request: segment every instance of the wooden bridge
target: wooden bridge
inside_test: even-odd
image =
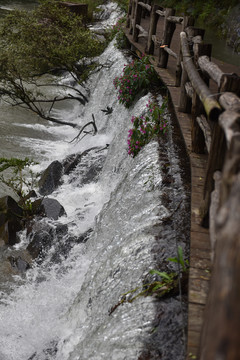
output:
[[[240,87],[239,68],[211,58],[212,45],[203,43],[204,29],[195,28],[193,17],[176,17],[174,9],[165,9],[151,1],[130,0],[125,33],[133,48],[143,53],[153,55],[152,61],[156,71],[168,89],[173,106],[185,143],[190,158],[191,168],[191,219],[188,329],[188,340],[185,358],[206,360],[221,359],[236,360],[240,358],[240,220],[240,98]]]

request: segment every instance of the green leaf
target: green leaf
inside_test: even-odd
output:
[[[169,280],[171,280],[171,277],[165,272],[161,272],[157,270],[150,270],[149,273],[153,275],[154,274],[156,274],[160,276],[164,279]]]

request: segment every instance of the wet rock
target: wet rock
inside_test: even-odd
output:
[[[90,229],[88,230],[77,238],[75,241],[78,243],[83,243],[87,242],[87,241],[90,237],[93,231],[93,229]]]
[[[99,162],[92,164],[89,168],[85,174],[82,179],[82,183],[85,184],[87,184],[96,181],[98,177],[99,173],[101,170],[103,166],[103,158],[98,160],[100,161]]]
[[[32,240],[27,247],[28,252],[29,252],[33,259],[35,259],[39,257],[39,255],[43,255],[44,251],[48,250],[51,247],[53,239],[53,235],[49,232],[45,230],[41,230],[37,232],[34,235]]]
[[[73,154],[69,156],[63,161],[63,170],[64,174],[69,175],[71,171],[73,171],[81,160],[81,158],[82,154]]]
[[[61,238],[58,237],[58,242],[55,247],[55,251],[51,259],[51,262],[56,263],[60,263],[64,257],[66,259],[73,246],[77,243],[85,243],[89,238],[93,230],[91,229],[90,229],[78,237],[72,236],[64,236]],[[56,230],[56,236],[57,234],[57,228]]]
[[[56,220],[60,217],[64,215],[66,215],[65,209],[64,208],[56,199],[44,198],[41,203],[41,212],[43,212],[44,213],[46,217]]]
[[[39,186],[39,191],[41,195],[48,195],[52,193],[61,183],[61,179],[63,172],[63,166],[60,162],[56,160],[57,161],[52,162],[48,167],[43,173],[40,179],[38,184]]]
[[[9,196],[5,196],[0,199],[0,238],[4,240],[5,243],[9,245],[13,245],[17,243],[18,241],[17,232],[23,229],[22,223],[23,211],[21,207],[19,207],[19,206],[15,200]]]
[[[7,259],[10,261],[11,265],[12,266],[14,270],[16,270],[20,272],[24,272],[30,268],[30,264],[19,256],[17,258],[13,256],[11,256]]]
[[[65,224],[58,224],[56,227],[56,235],[59,236],[63,236],[67,234],[68,232],[68,226]]]
[[[64,207],[55,199],[48,198],[44,198],[42,199],[38,199],[34,202],[32,204],[32,211],[34,215],[45,217],[45,216],[54,220],[56,220],[60,217],[67,214],[66,213]]]

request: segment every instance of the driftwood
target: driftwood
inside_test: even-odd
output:
[[[185,32],[181,32],[180,35],[181,44],[183,56],[183,62],[189,78],[194,88],[203,104],[205,111],[209,118],[216,121],[218,117],[221,112],[221,108],[217,101],[213,97],[209,89],[199,75],[193,63],[191,58],[191,54],[189,50],[187,37]]]

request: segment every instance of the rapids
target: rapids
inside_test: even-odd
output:
[[[90,152],[84,163],[80,163],[72,173],[64,176],[64,183],[50,196],[58,200],[68,213],[56,222],[48,221],[53,228],[58,224],[67,224],[69,234],[77,238],[90,229],[90,236],[86,243],[75,243],[67,254],[58,253],[59,243],[68,239],[56,237],[52,246],[41,265],[36,263],[24,274],[11,275],[7,282],[1,277],[0,320],[0,360],[135,360],[149,359],[180,360],[185,358],[185,333],[187,322],[187,306],[185,297],[177,295],[160,301],[151,296],[138,298],[132,303],[124,303],[109,314],[118,303],[123,294],[155,279],[155,275],[149,275],[149,270],[172,271],[177,269],[176,265],[168,261],[168,257],[176,256],[177,246],[181,245],[186,257],[188,253],[189,229],[188,213],[189,209],[189,192],[184,183],[184,171],[180,148],[175,141],[173,120],[169,113],[170,131],[162,142],[152,141],[133,159],[127,153],[127,137],[133,115],[141,115],[151,94],[143,96],[128,110],[118,103],[116,90],[113,85],[113,79],[120,74],[128,59],[123,53],[117,50],[113,41],[99,58],[102,68],[89,78],[87,85],[91,96],[86,106],[67,103],[65,108],[55,109],[55,116],[82,125],[91,120],[94,113],[98,130],[95,136],[86,136],[79,142],[69,143],[76,135],[76,129],[35,120],[28,115],[28,120],[24,122],[24,115],[15,113],[12,128],[18,127],[22,131],[9,134],[16,147],[21,146],[20,153],[29,152],[41,162],[32,169],[38,173],[54,160],[63,161],[68,155],[82,152],[87,149],[98,148]],[[8,255],[25,248],[29,241],[26,232],[21,233],[21,242],[11,249],[3,249]],[[94,164],[101,169],[92,182],[83,181],[88,168]],[[108,115],[101,111],[109,105],[114,111]],[[57,261],[52,261],[57,252]]]

